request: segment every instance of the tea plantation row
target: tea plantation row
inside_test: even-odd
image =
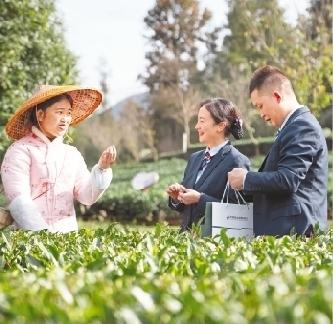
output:
[[[214,239],[209,238],[201,239],[197,230],[190,233],[182,233],[158,224],[152,232],[140,232],[112,224],[104,230],[83,230],[65,235],[46,233],[13,232],[5,231],[0,234],[0,321],[18,323],[38,322],[55,323],[190,323],[324,323],[330,323],[332,313],[332,291],[333,251],[332,230],[325,234],[317,234],[312,240],[293,236],[280,238],[264,237],[251,240],[239,239],[229,239],[224,232]]]

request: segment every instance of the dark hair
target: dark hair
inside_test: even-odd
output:
[[[287,84],[289,89],[293,91],[294,91],[290,81],[287,76],[276,67],[270,65],[266,65],[256,70],[255,71],[252,76],[249,87],[249,96],[255,90],[259,90],[263,87],[264,83],[265,85],[272,84],[277,85],[281,87],[285,84]]]
[[[66,94],[59,95],[51,98],[35,106],[26,113],[26,121],[29,125],[29,127],[30,127],[34,126],[39,128],[39,124],[37,119],[36,112],[39,110],[46,111],[46,109],[55,103],[56,103],[64,99],[68,100],[71,106],[73,105],[73,100],[71,96],[65,93]]]
[[[229,136],[230,132],[236,139],[240,139],[243,135],[242,121],[239,114],[236,106],[232,102],[227,100],[223,98],[214,98],[212,99],[208,99],[200,103],[199,108],[204,107],[208,111],[215,122],[217,124],[221,122],[227,122],[227,125],[225,129],[225,136]]]

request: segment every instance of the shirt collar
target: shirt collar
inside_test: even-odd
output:
[[[291,111],[286,117],[281,125],[278,130],[278,132],[280,132],[286,124],[293,113],[298,109],[304,106],[300,106],[296,108]]]
[[[225,140],[224,142],[216,146],[209,148],[207,147],[205,150],[205,152],[209,152],[209,153],[211,157],[217,154],[221,148],[225,146],[228,142],[228,140]]]
[[[58,143],[62,143],[63,141],[63,137],[61,136],[57,137],[52,141],[50,141],[44,133],[40,131],[37,127],[33,126],[32,127],[31,132],[44,142],[45,144],[50,145],[52,143],[56,144]]]

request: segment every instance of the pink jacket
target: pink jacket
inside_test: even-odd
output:
[[[101,170],[96,166],[89,172],[82,156],[76,148],[63,143],[62,137],[57,138],[50,142],[46,136],[33,126],[32,133],[13,143],[7,150],[1,168],[2,180],[6,196],[10,202],[9,207],[11,213],[17,227],[22,229],[35,230],[47,229],[53,232],[57,231],[61,232],[76,231],[78,227],[73,203],[75,199],[86,205],[91,205],[100,197],[110,184],[112,179],[112,169]]]

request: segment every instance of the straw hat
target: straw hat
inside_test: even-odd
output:
[[[17,140],[23,137],[30,132],[30,126],[27,122],[26,113],[31,109],[53,97],[67,93],[72,98],[73,102],[72,108],[73,108],[71,125],[75,125],[87,118],[99,105],[102,99],[102,95],[98,90],[91,88],[85,88],[73,85],[58,86],[50,85],[43,85],[39,87],[38,91],[34,94],[17,109],[6,125],[5,129],[8,136],[14,140]]]

